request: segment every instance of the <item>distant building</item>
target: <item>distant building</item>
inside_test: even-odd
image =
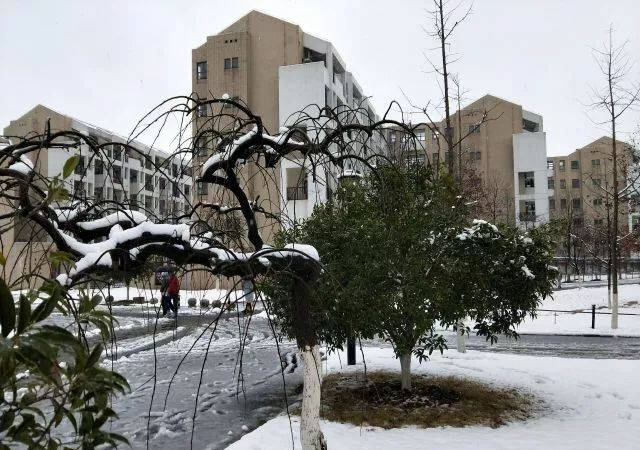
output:
[[[205,43],[192,51],[192,91],[203,99],[227,95],[245,102],[253,112],[261,117],[268,131],[275,135],[282,126],[289,125],[297,118],[296,113],[312,105],[335,107],[342,105],[362,108],[363,113],[356,118],[362,123],[378,119],[363,90],[333,45],[329,42],[306,33],[299,26],[257,11],[252,11],[215,35],[208,36]],[[324,174],[325,167],[318,167],[314,176],[321,182],[313,182],[310,164],[294,159],[283,161],[278,168],[279,176],[274,178],[257,177],[250,163],[244,170],[248,197],[254,199],[260,197],[262,206],[271,213],[280,214],[286,227],[293,220],[309,216],[316,203],[324,202],[330,195],[339,174]],[[219,191],[210,186],[198,186],[196,194],[199,199],[222,203]],[[264,239],[269,241],[279,224],[262,222],[261,226]],[[206,160],[213,151],[212,146],[196,144],[199,162]],[[359,167],[347,163],[345,170],[359,171]],[[210,113],[204,110],[198,114],[205,116]]]
[[[451,115],[451,122],[453,141],[457,142],[462,138],[461,146],[454,148],[454,166],[457,170],[459,162],[465,175],[471,173],[479,179],[478,193],[487,205],[485,213],[488,219],[512,222],[525,226],[545,222],[549,219],[546,173],[547,151],[542,116],[526,110],[520,105],[491,95],[486,95]],[[437,167],[442,166],[447,167],[448,161],[447,147],[444,137],[446,124],[442,121],[437,123],[435,131],[424,125],[416,126],[415,131],[417,138],[415,154],[408,153],[402,156],[413,162],[429,163]],[[387,140],[393,154],[395,148],[404,147],[402,134],[392,127],[388,132]]]
[[[589,227],[606,228],[607,210],[613,211],[605,192],[613,190],[614,180],[612,170],[612,138],[604,136],[567,155],[548,158],[547,166],[548,174],[549,209],[552,217],[569,217],[576,228]],[[633,176],[636,166],[632,158],[632,149],[626,142],[617,141],[618,167],[618,191],[622,191],[637,175]],[[634,228],[638,221],[638,214],[630,201],[620,201],[619,210],[619,219],[621,232]],[[634,197],[636,188],[629,190],[629,197]]]
[[[38,105],[12,122],[4,130],[4,136],[15,143],[21,138],[43,134],[49,125],[52,132],[63,130],[74,130],[89,136],[98,144],[113,142],[117,144],[105,147],[105,153],[98,159],[86,143],[74,142],[71,148],[51,148],[33,152],[27,156],[35,165],[35,170],[41,175],[49,178],[61,174],[66,160],[75,155],[80,156],[80,162],[71,176],[65,180],[67,189],[77,197],[95,200],[115,201],[123,204],[130,209],[143,212],[150,220],[175,218],[189,212],[193,191],[192,172],[190,160],[177,159],[164,152],[137,142],[130,142],[132,146],[141,151],[143,155],[132,152],[116,143],[126,143],[127,139],[107,130],[61,113],[42,105]],[[17,220],[8,232],[2,234],[2,250],[9,262],[4,268],[7,279],[14,279],[22,274],[25,265],[46,262],[46,257],[42,260],[42,251],[46,252],[50,244],[50,238],[42,233],[33,234],[33,227],[23,220]]]

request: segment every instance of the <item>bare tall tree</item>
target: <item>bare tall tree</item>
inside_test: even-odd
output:
[[[632,63],[626,51],[626,41],[621,45],[614,44],[614,30],[610,26],[608,42],[604,44],[602,49],[593,49],[595,60],[605,80],[605,86],[600,89],[594,89],[592,94],[593,100],[591,107],[605,114],[605,119],[598,123],[608,126],[611,136],[612,177],[613,181],[611,201],[612,200],[611,226],[609,231],[609,239],[611,251],[611,283],[610,296],[612,313],[611,318],[611,324],[612,330],[618,328],[618,277],[620,253],[620,243],[618,238],[620,226],[619,220],[620,206],[620,200],[624,193],[619,190],[620,164],[620,158],[618,142],[618,125],[623,115],[638,106],[640,101],[640,85],[635,82],[629,82],[628,77]]]
[[[468,17],[472,10],[471,5],[463,14],[458,15],[459,4],[450,8],[448,0],[433,0],[433,9],[429,13],[433,26],[426,32],[438,42],[437,50],[439,62],[435,64],[429,60],[434,72],[438,75],[443,100],[445,129],[443,135],[446,145],[447,169],[450,174],[454,174],[454,163],[455,149],[458,143],[462,141],[462,130],[458,130],[460,138],[456,143],[453,131],[451,114],[450,75],[449,66],[456,60],[450,50],[450,43],[453,33],[460,24]],[[432,133],[438,130],[432,129]]]

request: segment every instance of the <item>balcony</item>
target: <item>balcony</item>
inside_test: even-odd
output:
[[[286,192],[286,197],[287,201],[304,200],[308,200],[308,187],[307,183],[301,184],[303,185],[287,187]]]

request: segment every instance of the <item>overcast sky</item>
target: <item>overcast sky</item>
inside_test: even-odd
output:
[[[38,103],[126,135],[145,112],[167,96],[190,93],[190,50],[253,8],[299,24],[307,32],[331,40],[380,113],[393,98],[405,102],[403,92],[417,105],[438,98],[439,92],[424,56],[434,44],[421,28],[430,25],[425,11],[431,0],[314,0],[246,1],[242,0],[136,1],[58,1],[0,0],[0,93],[0,129]],[[598,47],[606,39],[608,26],[613,23],[618,41],[628,40],[628,54],[640,59],[640,0],[475,0],[472,15],[459,28],[452,47],[461,57],[452,70],[459,73],[469,101],[488,93],[515,102],[543,116],[549,156],[568,153],[607,132],[594,125],[586,114],[591,86],[599,86],[604,82],[593,61],[590,47]],[[623,132],[635,131],[640,123],[639,115],[634,111],[622,125]],[[629,73],[632,80],[640,80],[640,60]]]

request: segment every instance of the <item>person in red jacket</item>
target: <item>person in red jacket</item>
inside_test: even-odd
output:
[[[173,312],[177,314],[177,312],[179,301],[180,282],[178,278],[173,271],[171,271],[168,279],[166,295],[168,296],[169,302],[170,307]]]

